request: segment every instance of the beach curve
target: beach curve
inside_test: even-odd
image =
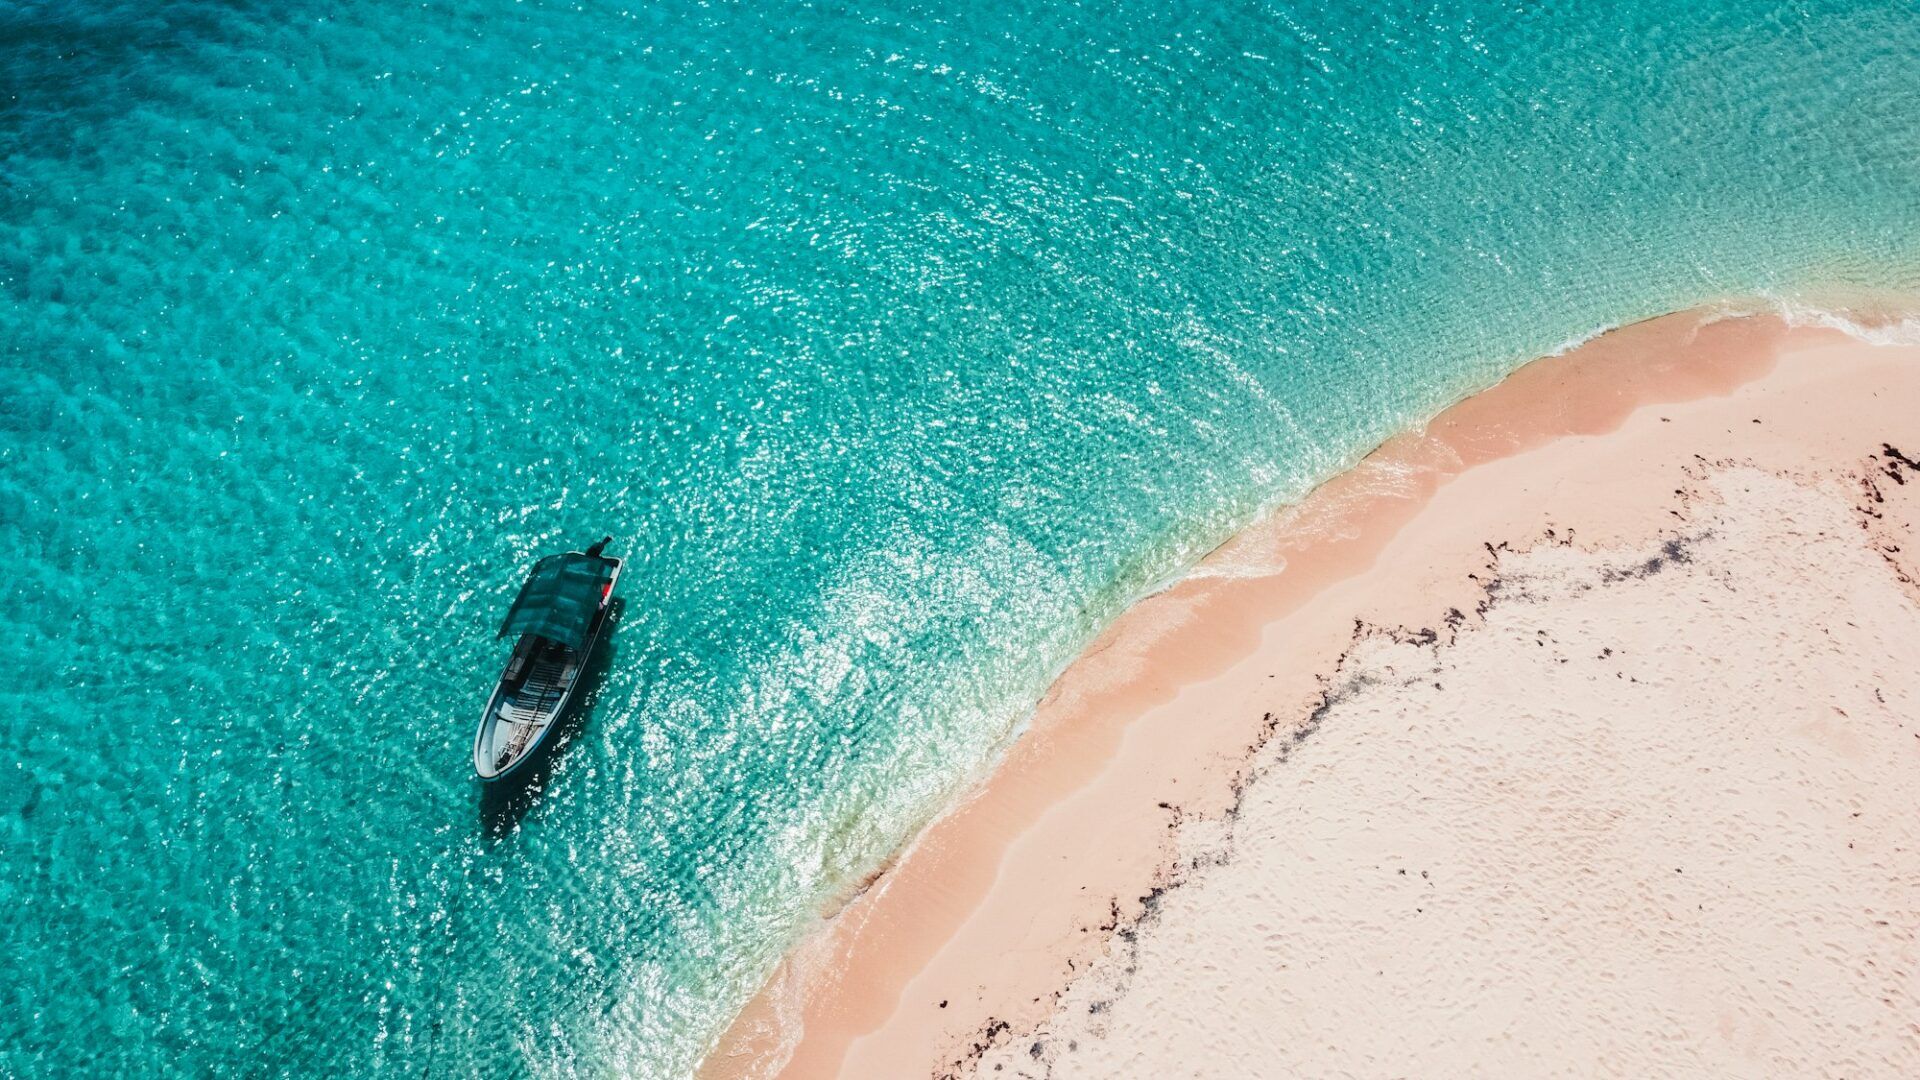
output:
[[[1647,518],[1649,495],[1686,461],[1669,460],[1674,430],[1701,437],[1725,412],[1849,356],[1853,381],[1885,377],[1888,358],[1911,350],[1871,348],[1831,327],[1793,325],[1776,315],[1736,317],[1722,308],[1685,312],[1608,332],[1560,356],[1527,365],[1494,388],[1462,401],[1222,547],[1179,583],[1135,605],[1061,675],[1038,708],[1031,727],[987,781],[929,827],[876,881],[798,948],[707,1057],[702,1076],[948,1075],[1044,1021],[1062,989],[1147,911],[1179,869],[1179,836],[1224,816],[1240,797],[1256,752],[1277,734],[1298,732],[1354,638],[1356,610],[1373,626],[1427,627],[1437,612],[1473,610],[1471,570],[1482,564],[1490,507],[1502,506],[1507,524],[1577,518],[1583,542],[1626,538]],[[1613,463],[1579,512],[1568,512],[1559,480],[1580,453],[1591,468],[1608,439],[1645,442],[1638,457]],[[1502,498],[1467,491],[1498,470],[1530,480]],[[1802,431],[1802,441],[1833,453],[1845,435]],[[1285,664],[1254,662],[1279,647]],[[1406,558],[1410,533],[1419,536],[1418,558]]]

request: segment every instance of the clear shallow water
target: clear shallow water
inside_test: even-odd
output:
[[[1462,4],[1388,16],[1367,5],[558,5],[17,4],[0,12],[0,546],[1,714],[11,749],[0,804],[0,1072],[681,1076],[816,908],[902,840],[1000,746],[1056,668],[1125,603],[1229,533],[1455,396],[1592,329],[1727,295],[1920,285],[1920,15],[1904,4],[1630,4],[1610,13]],[[489,634],[532,558],[610,532],[632,561],[597,701],[538,804],[502,839],[491,834],[467,760],[474,719],[502,656]]]

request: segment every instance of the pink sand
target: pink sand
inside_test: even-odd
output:
[[[1915,511],[1881,446],[1920,446],[1920,349],[1868,346],[1829,331],[1685,313],[1616,331],[1466,400],[1217,552],[1182,583],[1135,606],[1061,676],[1000,768],[789,958],[707,1059],[703,1076],[892,1077],[966,1075],[988,1059],[1006,1075],[1231,1075],[1494,1071],[1785,1070],[1920,1071],[1915,939],[1920,923],[1920,749],[1913,718],[1920,691],[1894,660],[1915,655],[1915,561],[1904,548]],[[1719,643],[1686,696],[1618,697],[1610,670],[1567,684],[1516,641],[1497,604],[1481,612],[1492,579],[1563,556],[1557,597],[1529,616],[1553,641],[1611,634],[1623,654],[1668,658],[1690,630]],[[1581,573],[1596,580],[1709,519],[1729,547],[1713,557],[1746,586],[1730,610],[1769,632],[1744,639],[1707,615],[1711,568],[1634,578],[1610,611],[1579,609]],[[1827,649],[1768,599],[1824,590],[1831,619],[1869,610],[1883,650]],[[1367,858],[1398,870],[1449,866],[1449,900],[1408,916],[1397,879],[1373,891],[1355,884]],[[1605,793],[1632,809],[1602,853],[1572,842],[1586,818],[1564,813]],[[1705,899],[1645,869],[1672,854],[1711,866],[1721,921],[1707,927]],[[1330,690],[1369,670],[1382,683],[1426,663],[1444,689],[1363,690],[1322,711]],[[1850,766],[1777,760],[1784,715]],[[1666,747],[1627,722],[1658,706],[1698,742]],[[1440,843],[1427,791],[1476,823]],[[1869,689],[1897,703],[1836,718],[1820,711]],[[1828,850],[1843,831],[1873,845],[1870,869]],[[1781,826],[1808,801],[1862,815]],[[1529,781],[1492,800],[1486,773],[1505,768]],[[1664,937],[1645,926],[1670,901],[1677,924]],[[1550,929],[1520,933],[1531,902]],[[1277,759],[1312,724],[1296,759]],[[1738,933],[1740,904],[1761,914]],[[1711,765],[1734,779],[1694,779]],[[1813,524],[1782,533],[1782,515]]]

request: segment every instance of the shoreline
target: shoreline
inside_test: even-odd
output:
[[[1488,474],[1527,456],[1601,441],[1632,423],[1712,428],[1712,411],[1773,378],[1804,375],[1810,352],[1866,349],[1835,328],[1791,327],[1778,316],[1689,311],[1607,331],[1560,355],[1537,360],[1387,443],[1295,504],[1242,531],[1174,584],[1128,608],[1060,675],[992,774],[930,824],[868,887],[799,943],[707,1056],[701,1077],[962,1074],[984,1052],[1043,1024],[1060,993],[1145,915],[1179,874],[1182,835],[1224,820],[1241,797],[1261,747],[1309,722],[1359,625],[1424,628],[1472,608],[1473,571],[1487,561],[1488,515],[1465,510],[1503,495]],[[1533,475],[1536,491],[1505,494],[1503,523],[1604,543],[1624,539],[1645,514],[1607,513],[1691,462],[1684,454],[1670,463],[1648,462],[1633,483],[1594,483],[1575,524],[1546,508],[1566,500],[1554,468]],[[1722,423],[1732,444],[1754,435]],[[1700,415],[1651,417],[1652,410]]]

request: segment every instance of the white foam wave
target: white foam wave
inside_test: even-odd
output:
[[[1735,317],[1757,314],[1774,314],[1793,327],[1816,327],[1838,330],[1858,340],[1874,345],[1920,345],[1920,312],[1911,308],[1911,302],[1880,296],[1863,296],[1826,301],[1804,297],[1764,294],[1745,304],[1731,303],[1721,306],[1722,317]]]

